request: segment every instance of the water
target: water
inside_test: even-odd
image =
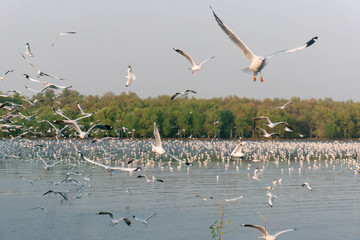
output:
[[[233,141],[217,141],[213,150],[204,149],[199,142],[165,141],[163,147],[184,158],[193,159],[194,167],[179,166],[174,159],[169,166],[167,157],[158,158],[151,155],[149,141],[111,141],[100,143],[92,143],[88,141],[64,141],[60,143],[44,141],[5,141],[1,142],[2,150],[5,154],[20,153],[20,158],[0,156],[0,239],[179,239],[211,239],[210,226],[220,220],[222,198],[235,198],[245,193],[245,198],[232,202],[225,202],[224,213],[224,221],[230,221],[223,229],[225,233],[221,239],[255,239],[261,234],[256,229],[240,227],[241,224],[250,224],[265,225],[261,216],[267,217],[267,230],[271,233],[290,228],[298,230],[280,235],[277,239],[358,239],[360,220],[360,176],[350,169],[356,167],[359,161],[359,142],[249,142],[247,147],[249,151],[246,160],[229,160],[228,154],[237,143]],[[99,159],[105,156],[101,146],[108,151],[128,147],[115,155],[114,159],[125,159],[121,161],[109,160],[107,164],[120,165],[132,156],[143,159],[151,159],[145,171],[132,173],[124,172],[115,172],[112,177],[101,167],[89,165],[77,156],[77,151],[81,151],[92,159]],[[125,216],[133,222],[129,228],[123,221],[113,227],[108,226],[111,222],[109,216],[95,215],[99,211],[110,211],[118,218]],[[69,176],[78,180],[85,186],[79,187],[72,183],[55,185],[51,182],[59,182],[71,169],[86,174]],[[64,162],[53,167],[47,172],[42,169],[43,163],[37,157],[37,152],[48,162],[54,162],[53,152]],[[281,178],[283,183],[276,184],[271,192],[277,196],[272,207],[268,205],[265,188]],[[148,228],[133,219],[132,214],[144,219],[156,211],[157,215],[150,219]],[[64,201],[60,196],[51,194],[42,196],[49,188],[65,192],[70,199]],[[145,179],[135,177],[145,173],[149,177],[156,176],[165,182],[146,183]],[[260,182],[250,178],[257,166],[262,171]],[[300,187],[305,180],[312,185],[313,191]],[[39,206],[45,207],[49,213],[31,209]],[[214,197],[206,201],[194,196],[198,195]],[[32,184],[19,177],[30,179],[40,179]],[[124,191],[124,185],[130,186],[132,194]],[[35,147],[35,144],[43,144],[43,148]],[[90,173],[90,181],[83,180]]]

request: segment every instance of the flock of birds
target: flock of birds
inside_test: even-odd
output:
[[[245,141],[240,140],[236,143],[217,141],[216,135],[210,142],[194,141],[162,141],[156,122],[153,123],[154,140],[144,141],[131,140],[121,141],[111,138],[105,138],[86,145],[89,141],[61,140],[66,129],[72,128],[80,139],[89,138],[90,133],[96,129],[108,131],[113,128],[106,124],[94,124],[85,132],[78,121],[92,116],[97,113],[86,113],[78,101],[77,105],[82,117],[72,119],[65,115],[61,109],[52,108],[55,114],[62,118],[53,122],[46,120],[38,120],[48,124],[56,134],[57,141],[17,139],[11,142],[7,141],[1,141],[0,160],[7,162],[22,161],[30,158],[36,166],[40,165],[49,174],[59,166],[71,168],[63,180],[47,182],[55,188],[44,192],[43,196],[52,194],[61,197],[62,201],[70,201],[90,194],[86,183],[92,179],[86,172],[89,166],[105,169],[111,176],[120,171],[140,179],[145,179],[147,184],[163,183],[167,180],[146,175],[147,169],[157,167],[172,171],[175,164],[178,169],[185,167],[188,171],[194,165],[207,167],[214,158],[223,163],[226,169],[234,162],[238,170],[238,162],[248,162],[248,177],[254,181],[262,181],[261,176],[266,169],[264,164],[270,161],[275,163],[296,161],[300,163],[299,174],[304,170],[303,166],[306,162],[309,168],[318,169],[322,159],[327,166],[331,167],[335,161],[344,161],[346,168],[360,174],[360,166],[354,157],[359,155],[358,148],[339,147],[336,143],[319,147],[318,143],[257,142]],[[237,35],[223,23],[210,6],[211,10],[216,21],[222,30],[239,49],[250,62],[250,66],[242,70],[252,75],[255,82],[257,74],[260,74],[260,81],[263,82],[262,71],[270,59],[281,54],[290,53],[302,50],[314,44],[318,37],[314,37],[301,46],[277,52],[266,57],[255,55]],[[23,127],[12,122],[10,118],[21,118],[31,122],[39,113],[27,116],[19,111],[24,106],[7,101],[0,104],[0,109],[7,109],[9,113],[1,117],[1,127],[14,128]],[[110,227],[122,222],[131,227],[131,219],[140,222],[147,228],[150,219],[157,215],[157,212],[144,219],[135,216],[115,218],[113,213],[108,211],[97,211],[96,215],[108,215],[111,219]],[[24,77],[31,82],[43,85],[39,91],[25,86],[25,88],[37,94],[44,94],[46,90],[68,89],[73,86],[64,86],[36,79],[25,73]],[[37,78],[46,77],[62,81],[67,79],[45,72],[31,62],[27,57],[34,57],[29,43],[26,43],[23,57],[27,63],[35,69]],[[273,122],[266,116],[256,116],[253,121],[266,121],[266,128],[273,129],[278,126],[284,126],[285,132],[295,132],[294,128],[285,121]],[[187,59],[191,65],[190,69],[193,74],[201,69],[204,64],[216,56],[212,56],[197,64],[190,54],[177,48],[172,49]],[[270,235],[265,227],[251,224],[242,224],[241,226],[254,228],[261,232],[262,238],[274,240],[281,234],[296,230],[292,228]],[[273,207],[275,200],[277,196],[272,192],[277,184],[282,184],[281,177],[266,188],[266,194],[269,206]],[[137,79],[130,65],[127,72],[125,87],[129,87]],[[171,101],[179,96],[185,96],[191,93],[198,94],[195,90],[187,89],[182,92],[176,92],[171,97]],[[56,186],[69,186],[75,186],[76,192],[55,190]],[[61,37],[77,34],[76,32],[65,32],[59,34],[51,45],[52,48]],[[280,134],[276,132],[269,133],[263,128],[258,128],[266,139]],[[198,194],[194,196],[209,202],[213,197]],[[228,202],[239,201],[247,196],[242,195],[234,198],[224,200]],[[41,101],[38,100],[23,99],[33,107]],[[33,184],[40,179],[31,179],[21,176],[22,180]],[[14,89],[6,92],[0,96],[5,98],[10,96],[11,92],[21,93]],[[310,191],[314,190],[308,181],[298,187],[305,187]],[[16,69],[12,69],[5,72],[0,78],[2,80]],[[264,163],[263,168],[252,168],[255,162]],[[39,209],[50,215],[44,206],[36,206],[32,210]],[[281,106],[274,107],[274,109],[285,110],[290,101]],[[52,151],[53,155],[44,160],[44,155]],[[82,176],[85,183],[71,176]],[[127,193],[131,193],[130,186],[123,186]],[[139,150],[139,144],[144,144],[143,150]],[[82,171],[75,171],[74,166],[79,167]],[[289,167],[288,171],[296,171]],[[299,132],[299,138],[304,136]],[[68,196],[76,193],[75,197]],[[59,129],[56,125],[63,126]],[[146,147],[151,145],[151,150]],[[327,148],[326,153],[322,148]]]

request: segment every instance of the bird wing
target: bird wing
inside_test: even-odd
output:
[[[77,106],[83,115],[84,113],[85,115],[85,113],[81,106],[79,102],[77,102]]]
[[[162,145],[160,136],[159,131],[157,127],[156,122],[154,122],[154,133],[153,131],[156,143],[157,148],[158,147],[161,147]]]
[[[199,66],[201,66],[206,62],[209,60],[214,58],[216,56],[213,56],[209,58],[200,63]]]
[[[182,93],[177,92],[171,96],[171,100],[172,100],[178,96],[178,95]]]
[[[230,29],[221,21],[215,13],[211,6],[210,7],[216,20],[218,24],[225,33],[235,44],[235,45],[239,47],[243,54],[247,57],[250,62],[256,57],[252,52],[240,38]]]
[[[147,221],[151,218],[155,216],[157,213],[155,213],[145,219],[145,221]]]
[[[186,93],[187,92],[191,92],[195,94],[197,94],[197,92],[193,90],[189,89],[188,89],[184,92]]]
[[[119,221],[124,220],[127,225],[130,226],[131,224],[131,222],[128,218],[124,217],[120,219],[119,220]]]
[[[315,41],[319,38],[316,36],[314,37],[303,45],[292,49],[284,50],[276,52],[266,57],[268,59],[273,57],[279,55],[287,53],[295,52],[301,50],[302,50],[310,46],[315,43]]]
[[[51,107],[53,111],[56,111],[54,112],[66,119],[70,121],[72,120],[70,119],[66,116],[62,114],[62,113],[58,111],[53,107]],[[58,123],[60,124],[64,124],[66,123],[60,122]]]
[[[33,57],[33,55],[31,51],[29,43],[26,43],[25,49],[26,47],[26,53],[31,57]]]
[[[166,154],[178,161],[184,164],[186,164],[186,162],[182,160],[167,152],[166,153]]]
[[[93,161],[86,157],[80,152],[79,152],[82,158],[88,162],[93,164],[106,168],[104,169],[108,169],[110,167],[108,166],[103,164]]]
[[[39,68],[38,68],[33,64],[22,54],[21,54],[24,59],[32,66],[37,70],[39,71]]]
[[[182,55],[189,61],[192,66],[195,66],[196,65],[194,61],[191,56],[187,53],[182,51],[182,50],[175,48],[173,48],[175,51]]]
[[[102,215],[108,215],[113,219],[114,219],[113,214],[110,212],[98,212],[95,214]]]
[[[42,72],[44,76],[45,75],[59,80],[66,80],[66,79],[58,77],[48,73],[44,72]]]
[[[57,36],[51,46],[52,47],[53,47],[58,38],[62,35],[60,34],[58,35]]]
[[[13,70],[9,70],[5,72],[4,76],[11,72],[12,72],[16,69],[11,69]]]
[[[275,238],[276,237],[281,234],[287,232],[293,231],[297,229],[288,229],[286,230],[280,231],[274,234]]]
[[[293,101],[290,101],[281,106],[282,107],[284,108],[285,107]]]
[[[258,229],[264,236],[268,236],[269,234],[267,232],[264,227],[257,225],[247,224],[243,224],[240,226],[246,227],[250,227]]]
[[[79,126],[75,121],[71,120],[55,120],[54,123],[59,124],[66,125],[70,125],[72,127],[80,134],[82,133],[82,131]]]
[[[68,200],[68,198],[61,192],[55,192],[53,193],[58,193],[60,195],[65,199],[63,200]]]
[[[96,124],[94,125],[87,131],[88,133],[95,129],[111,130],[113,128],[109,125],[105,124]]]
[[[235,153],[237,153],[241,152],[242,147],[243,149],[243,144],[241,143],[239,143],[232,152],[231,155]]]

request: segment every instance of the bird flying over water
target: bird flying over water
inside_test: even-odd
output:
[[[182,55],[190,62],[191,66],[190,70],[192,70],[192,74],[197,71],[202,69],[202,65],[209,60],[214,58],[216,56],[213,56],[205,60],[198,65],[196,64],[195,63],[192,57],[187,53],[179,49],[175,48],[173,48],[175,51]]]
[[[240,226],[246,227],[250,227],[258,229],[262,234],[263,235],[259,238],[263,238],[267,240],[276,240],[276,237],[283,233],[296,230],[297,229],[289,229],[278,232],[272,235],[269,234],[264,227],[257,225],[247,224],[243,224]]]
[[[237,35],[221,21],[215,13],[211,6],[210,7],[217,22],[220,27],[224,32],[228,36],[241,51],[247,58],[250,62],[250,66],[248,68],[242,69],[244,72],[252,74],[256,82],[256,75],[260,72],[260,81],[263,82],[263,78],[261,74],[262,69],[267,65],[269,59],[276,56],[287,53],[295,52],[306,48],[314,44],[318,37],[316,36],[311,39],[304,44],[298,47],[286,50],[279,51],[270,55],[266,57],[259,56],[255,55]]]
[[[148,217],[144,219],[140,219],[133,215],[133,218],[138,221],[144,224],[146,229],[148,226],[148,220],[156,215],[158,213],[155,213],[153,214]]]
[[[110,212],[98,212],[95,214],[100,215],[109,215],[111,219],[111,223],[110,226],[113,226],[117,224],[121,221],[123,220],[129,227],[131,225],[131,221],[128,218],[124,217],[123,217],[119,219],[114,218],[113,214]]]

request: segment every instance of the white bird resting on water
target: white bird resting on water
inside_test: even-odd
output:
[[[148,226],[148,222],[150,218],[154,217],[157,213],[155,213],[153,214],[148,217],[144,219],[140,219],[133,215],[133,218],[138,221],[144,224],[146,229]]]
[[[141,167],[132,168],[118,167],[113,167],[103,164],[100,163],[92,160],[86,157],[80,152],[77,152],[80,154],[81,158],[88,162],[92,164],[97,165],[104,168],[105,170],[109,172],[112,177],[112,172],[119,171],[126,171],[132,173],[132,172],[141,170]]]
[[[202,65],[209,60],[214,58],[216,56],[213,56],[205,60],[199,64],[198,65],[196,64],[195,63],[192,57],[187,53],[179,49],[175,48],[173,48],[175,51],[182,55],[190,62],[191,66],[190,70],[192,70],[192,74],[197,71],[202,69]]]
[[[286,50],[283,50],[272,54],[266,57],[258,56],[253,53],[238,36],[221,21],[215,13],[211,6],[210,7],[217,22],[220,27],[225,33],[234,43],[248,59],[250,61],[250,65],[248,68],[242,69],[244,72],[253,74],[254,78],[254,81],[256,81],[256,75],[260,72],[260,81],[263,82],[263,78],[261,74],[262,69],[267,65],[269,59],[275,56],[281,55],[282,54],[294,52],[305,49],[315,43],[318,38],[316,36],[304,44],[298,47]]]
[[[111,223],[110,226],[113,226],[117,224],[121,221],[123,220],[129,227],[131,225],[131,221],[128,218],[124,217],[123,217],[119,219],[114,218],[113,214],[110,212],[98,212],[95,214],[100,215],[109,215],[111,219]]]
[[[276,240],[276,237],[283,233],[293,231],[297,229],[289,229],[281,231],[278,232],[272,235],[269,234],[264,227],[257,225],[247,224],[243,224],[240,226],[246,227],[250,227],[258,229],[262,234],[263,235],[258,238],[262,238],[268,240]]]
[[[156,122],[154,122],[154,131],[153,131],[155,139],[155,145],[152,143],[151,142],[152,148],[152,152],[156,153],[160,155],[164,154],[165,152],[165,150],[163,149],[161,140],[158,128],[157,127]]]
[[[131,82],[136,80],[136,77],[132,70],[132,68],[130,65],[128,68],[128,75],[125,77],[127,78],[126,87],[130,86]]]
[[[58,77],[48,73],[44,72],[37,67],[32,63],[22,54],[21,54],[24,59],[33,67],[37,70],[37,77],[40,78],[42,76],[46,76],[54,78],[60,80],[66,80],[66,79]]]

